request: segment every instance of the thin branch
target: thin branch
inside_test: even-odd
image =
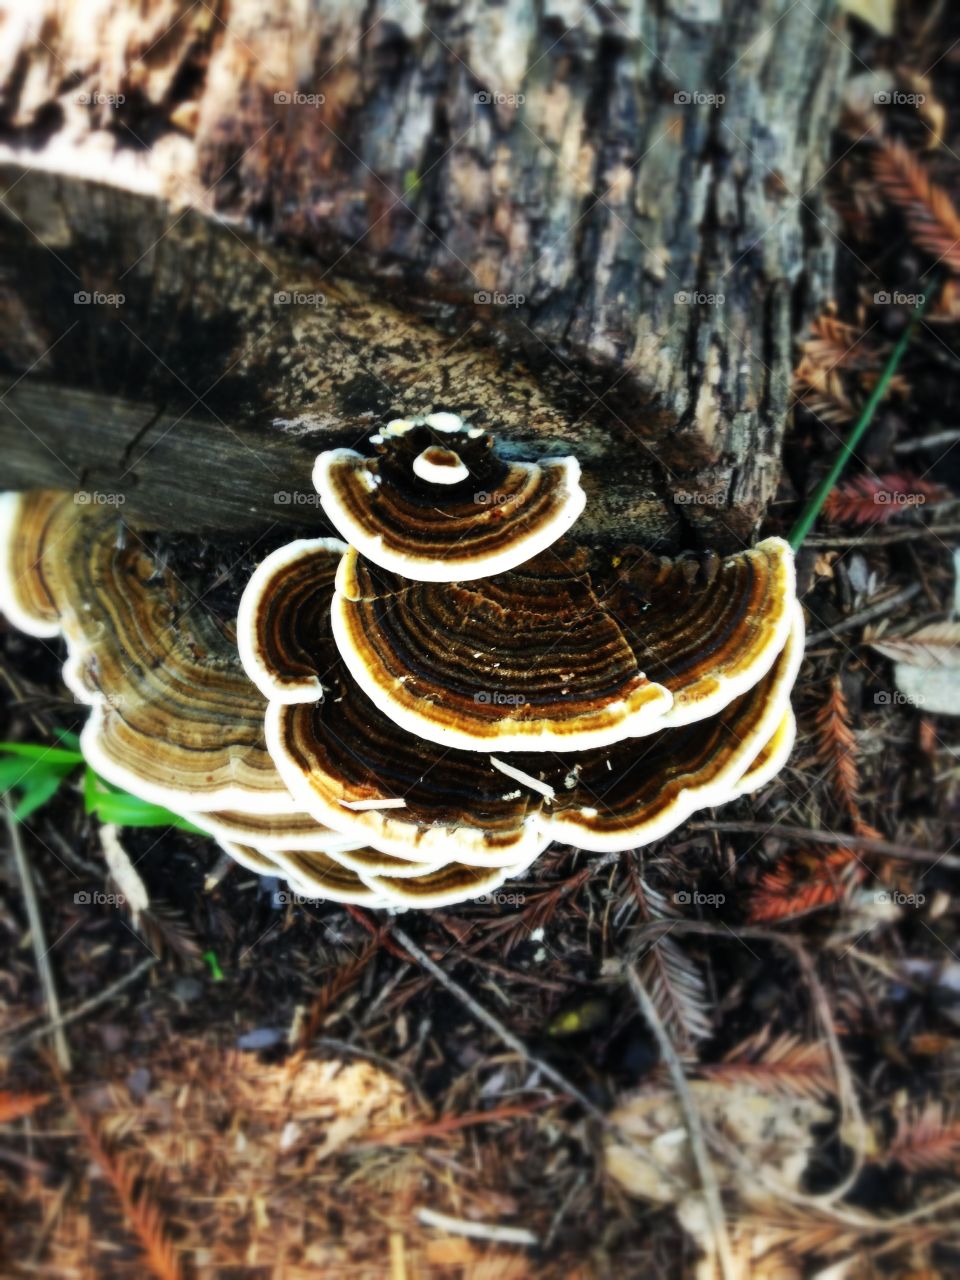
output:
[[[24,1045],[51,1032],[55,1031],[85,1016],[89,1013],[112,1000],[125,988],[134,983],[147,971],[157,963],[156,957],[148,956],[118,980],[65,1013],[56,1020],[52,1020],[26,1033],[22,1037],[11,1044],[8,1051],[14,1052]],[[0,1039],[11,1039],[12,1031],[0,1029]]]
[[[674,1086],[687,1129],[691,1152],[699,1173],[705,1207],[715,1244],[715,1251],[725,1280],[736,1280],[736,1266],[718,1183],[709,1154],[700,1116],[695,1105],[679,1058],[654,1003],[633,966],[626,966],[627,979],[644,1017],[653,1031]]]
[[[902,590],[849,616],[835,626],[807,634],[806,644],[808,648],[837,634],[852,630],[886,615],[901,605],[907,603],[922,591],[922,584],[913,583]]]
[[[618,1140],[626,1145],[637,1158],[652,1166],[662,1180],[678,1187],[678,1182],[656,1163],[645,1149],[634,1138],[615,1123],[583,1092],[548,1062],[534,1054],[524,1042],[506,1027],[431,959],[402,929],[394,926],[393,935],[397,942],[480,1022],[487,1027],[518,1056],[529,1063],[566,1095],[578,1102],[585,1112],[601,1126],[604,1131],[616,1134]]]
[[[690,831],[741,832],[749,834],[767,834],[780,838],[862,850],[908,861],[936,864],[952,869],[960,869],[960,856],[950,854],[870,837],[795,826],[753,821],[704,821],[690,822],[685,829]]]
[[[5,796],[3,806],[10,843],[22,889],[25,903],[32,945],[49,1015],[54,1052],[59,1069],[64,1073],[69,1073],[72,1068],[69,1046],[63,1030],[60,1006],[38,903],[32,878],[20,836],[20,827]]]

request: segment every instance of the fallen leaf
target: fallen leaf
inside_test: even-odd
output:
[[[898,663],[929,670],[945,667],[960,667],[960,622],[953,621],[932,624],[906,636],[888,636],[881,640],[869,640],[870,644],[876,651]]]

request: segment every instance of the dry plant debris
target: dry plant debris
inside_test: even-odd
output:
[[[447,986],[404,945],[393,920],[352,904],[279,901],[276,887],[235,866],[225,873],[207,841],[186,832],[124,832],[122,845],[149,898],[137,921],[109,875],[99,831],[67,789],[22,828],[73,1064],[68,1104],[44,1055],[54,1028],[29,944],[20,882],[5,868],[0,899],[0,1186],[4,1275],[140,1279],[151,1242],[155,1274],[360,1278],[655,1277],[938,1280],[958,1273],[960,972],[957,962],[957,722],[901,695],[891,665],[932,634],[951,660],[954,609],[960,348],[957,263],[960,120],[958,18],[949,6],[899,7],[895,42],[858,27],[855,53],[928,101],[849,115],[830,176],[847,246],[834,309],[818,319],[800,360],[785,479],[768,530],[781,533],[879,378],[918,293],[942,289],[797,569],[812,644],[798,680],[798,746],[778,785],[631,854],[593,858],[557,844],[503,893],[403,920],[403,932],[452,984]],[[10,633],[2,636],[3,737],[27,741],[77,723],[77,711],[58,686],[61,649]],[[676,1083],[677,1065],[696,1109],[724,1213],[726,1248],[719,1252]],[[676,1058],[666,1074],[657,1036],[632,997],[631,966]],[[613,1151],[629,1182],[658,1196],[648,1203],[626,1193],[604,1159]],[[206,572],[224,550],[166,547]],[[676,1186],[651,1188],[644,1155],[660,1156]],[[102,1173],[82,1124],[87,1123],[113,1172]],[[529,1233],[536,1245],[504,1241],[502,1229]]]

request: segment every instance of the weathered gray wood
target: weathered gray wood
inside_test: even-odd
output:
[[[42,182],[27,176],[2,199],[9,210],[0,265],[13,293],[0,337],[13,338],[28,271],[45,303],[70,283],[49,255],[66,260],[88,287],[153,294],[156,306],[128,302],[121,315],[174,371],[166,384],[135,346],[114,345],[98,317],[83,322],[90,369],[67,368],[58,348],[29,375],[85,394],[97,390],[131,407],[134,430],[156,409],[183,409],[175,378],[202,392],[201,366],[215,378],[249,340],[259,347],[204,398],[225,422],[267,434],[271,418],[308,419],[319,428],[310,446],[353,432],[361,413],[377,415],[402,386],[407,408],[478,401],[482,381],[491,424],[559,450],[565,438],[595,455],[590,482],[608,506],[594,511],[600,523],[640,505],[654,533],[668,538],[682,527],[717,545],[732,545],[755,529],[776,482],[796,328],[825,289],[834,245],[814,184],[824,166],[846,52],[829,27],[837,19],[830,0],[684,0],[596,5],[580,0],[431,3],[415,0],[317,0],[309,9],[281,2],[269,14],[251,0],[218,19],[208,10],[157,4],[94,57],[98,27],[109,34],[109,6],[97,6],[82,39],[52,16],[40,43],[23,36],[19,57],[0,64],[10,156],[63,169],[65,133],[73,168],[90,167],[108,137],[117,153],[99,168],[121,186],[149,188],[256,225],[270,240],[293,239],[320,264],[291,261],[272,279],[289,286],[288,270],[326,292],[332,270],[361,282],[330,336],[300,316],[269,333],[268,314],[250,314],[232,262],[222,300],[196,297],[228,258],[197,220],[182,224],[130,271],[133,216],[146,243],[157,215],[133,213],[119,193],[93,197],[77,180],[64,178],[53,197],[63,226],[44,234],[48,260],[42,268],[24,227],[53,216]],[[69,312],[24,316],[25,337],[7,350],[15,374],[67,327]],[[386,295],[435,324],[449,355],[408,316],[401,350],[376,338],[395,324]],[[523,295],[520,304],[476,302],[477,294]],[[720,305],[676,301],[681,294],[724,296]],[[514,355],[522,355],[531,374],[514,371]],[[210,520],[229,519],[217,500]],[[150,486],[148,457],[137,477]]]

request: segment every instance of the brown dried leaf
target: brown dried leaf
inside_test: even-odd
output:
[[[876,651],[896,662],[930,670],[946,667],[951,668],[960,667],[960,621],[931,624],[907,636],[886,636],[882,640],[872,639],[867,641]]]

